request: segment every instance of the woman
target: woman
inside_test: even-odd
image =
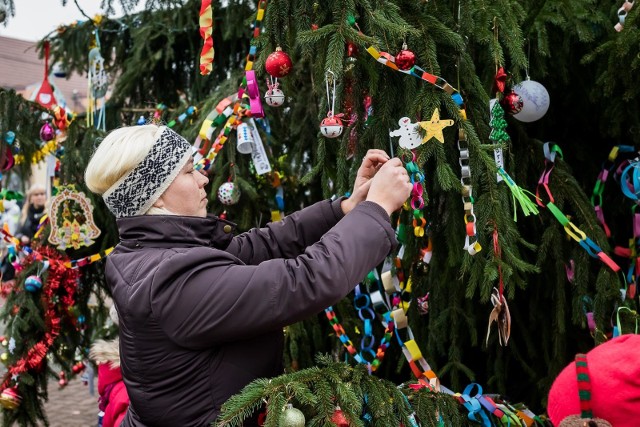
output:
[[[122,372],[131,403],[122,426],[205,426],[215,420],[223,403],[250,382],[260,377],[272,377],[282,373],[282,328],[316,313],[346,296],[365,274],[381,262],[397,243],[388,217],[408,199],[412,186],[400,159],[391,159],[381,150],[369,150],[359,169],[351,197],[317,203],[287,217],[282,221],[233,237],[234,224],[213,216],[207,216],[206,176],[193,169],[190,144],[169,128],[148,125],[122,128],[110,133],[94,153],[85,173],[87,187],[101,195],[116,218],[121,241],[106,261],[106,275],[120,319],[120,351]]]
[[[34,184],[27,192],[25,204],[24,204],[20,221],[20,229],[16,237],[20,238],[23,245],[28,245],[33,238],[37,230],[40,223],[40,220],[45,213],[45,206],[47,201],[45,187],[39,184]]]

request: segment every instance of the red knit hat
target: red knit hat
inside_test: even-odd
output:
[[[561,372],[552,385],[548,399],[548,414],[554,426],[558,426],[565,418],[574,415],[584,418],[596,417],[606,420],[614,427],[634,427],[639,425],[640,403],[640,335],[627,334],[615,338],[596,347],[586,354],[586,358],[571,363]],[[585,416],[590,406],[584,403],[588,398],[593,415]],[[579,391],[578,378],[580,378],[580,395]],[[581,406],[581,396],[583,401]]]

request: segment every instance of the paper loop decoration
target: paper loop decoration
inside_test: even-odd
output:
[[[260,118],[264,117],[264,112],[261,99],[257,80],[255,75],[255,71],[249,69],[246,73],[247,90],[249,97],[250,104],[251,116],[255,118]]]

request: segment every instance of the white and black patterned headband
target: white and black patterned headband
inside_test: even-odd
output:
[[[141,215],[148,211],[169,186],[192,155],[191,145],[181,136],[167,127],[160,127],[160,137],[154,142],[150,151],[136,167],[120,179],[103,194],[103,198],[110,211],[118,218],[130,216]]]

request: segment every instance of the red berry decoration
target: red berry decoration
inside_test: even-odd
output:
[[[512,115],[519,113],[523,108],[523,101],[521,97],[516,93],[512,90],[505,94],[502,100],[500,100],[500,103],[505,112]]]
[[[291,70],[292,66],[292,62],[288,54],[283,51],[280,47],[277,47],[275,52],[271,53],[266,59],[265,68],[268,74],[270,74],[272,77],[279,78],[286,76]]]
[[[405,71],[410,69],[414,66],[415,62],[415,54],[411,51],[407,49],[406,43],[403,43],[402,50],[396,55],[395,59],[395,63],[400,70],[405,70]]]

